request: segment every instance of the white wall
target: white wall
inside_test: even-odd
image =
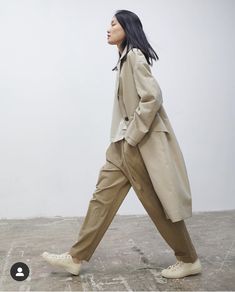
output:
[[[112,17],[117,9],[127,9],[137,13],[142,21],[147,36],[160,58],[152,70],[162,89],[165,107],[183,152],[191,184],[194,211],[234,209],[235,205],[233,172],[234,166],[234,140],[235,48],[235,0],[178,0],[120,1],[30,0],[1,0],[0,5],[0,218],[24,218],[38,216],[84,216],[96,184],[99,170],[105,161],[105,152],[109,144],[109,136],[114,92],[115,72],[111,71],[118,59],[117,47],[107,44],[106,32]],[[146,214],[146,212],[132,189],[119,209],[118,214]]]

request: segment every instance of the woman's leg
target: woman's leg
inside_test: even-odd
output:
[[[100,170],[96,187],[96,189],[91,200],[84,220],[79,232],[78,240],[71,248],[69,252],[73,258],[75,263],[79,260],[89,261],[91,257],[102,238],[112,221],[116,213],[127,194],[131,186],[130,182],[123,172],[115,165],[107,160]]]
[[[122,146],[125,168],[131,183],[139,199],[162,236],[168,244],[174,251],[174,253],[177,259],[188,263],[193,262],[197,259],[197,254],[189,235],[184,220],[179,221],[174,223],[169,219],[166,218],[162,205],[154,189],[138,147],[134,147],[130,145],[124,140]]]

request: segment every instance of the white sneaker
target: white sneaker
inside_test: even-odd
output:
[[[202,267],[199,258],[197,258],[197,260],[193,263],[186,263],[182,261],[177,260],[177,262],[173,265],[172,265],[167,268],[162,270],[161,273],[162,276],[168,278],[179,278],[184,277],[186,276],[200,273],[202,271]]]
[[[81,262],[79,263],[74,263],[72,257],[68,252],[61,254],[54,254],[46,252],[43,252],[41,255],[48,263],[54,266],[61,267],[63,267],[65,270],[74,275],[78,275],[80,271],[81,266]]]

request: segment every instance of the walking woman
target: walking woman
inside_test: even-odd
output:
[[[86,216],[81,227],[77,242],[66,252],[62,254],[52,254],[45,251],[41,256],[51,265],[62,267],[71,274],[78,275],[83,261],[88,262],[112,221],[124,199],[132,187],[161,235],[174,252],[176,263],[161,271],[161,275],[167,278],[177,278],[200,273],[202,269],[201,264],[183,220],[192,216],[192,204],[190,187],[184,159],[175,135],[163,106],[162,92],[150,69],[154,60],[159,59],[156,53],[147,40],[139,17],[133,12],[126,10],[118,10],[113,17],[108,32],[108,43],[117,46],[119,55],[118,63],[113,69],[117,75],[110,135],[110,144],[106,151],[106,163],[101,167],[93,196],[90,201]]]

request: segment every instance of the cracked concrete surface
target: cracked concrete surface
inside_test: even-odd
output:
[[[235,210],[223,211],[194,213],[192,217],[185,220],[185,222],[201,261],[203,270],[201,274],[178,279],[168,279],[161,277],[160,273],[162,269],[176,262],[173,252],[163,239],[148,215],[116,215],[114,219],[94,253],[89,262],[84,262],[79,276],[74,276],[59,268],[54,268],[48,265],[39,255],[44,251],[56,253],[62,253],[68,250],[76,241],[83,218],[68,217],[38,218],[19,220],[8,220],[4,219],[0,220],[1,245],[0,250],[0,291],[174,291],[235,291]],[[24,262],[30,267],[29,277],[24,281],[15,281],[10,275],[10,267],[17,262]]]

